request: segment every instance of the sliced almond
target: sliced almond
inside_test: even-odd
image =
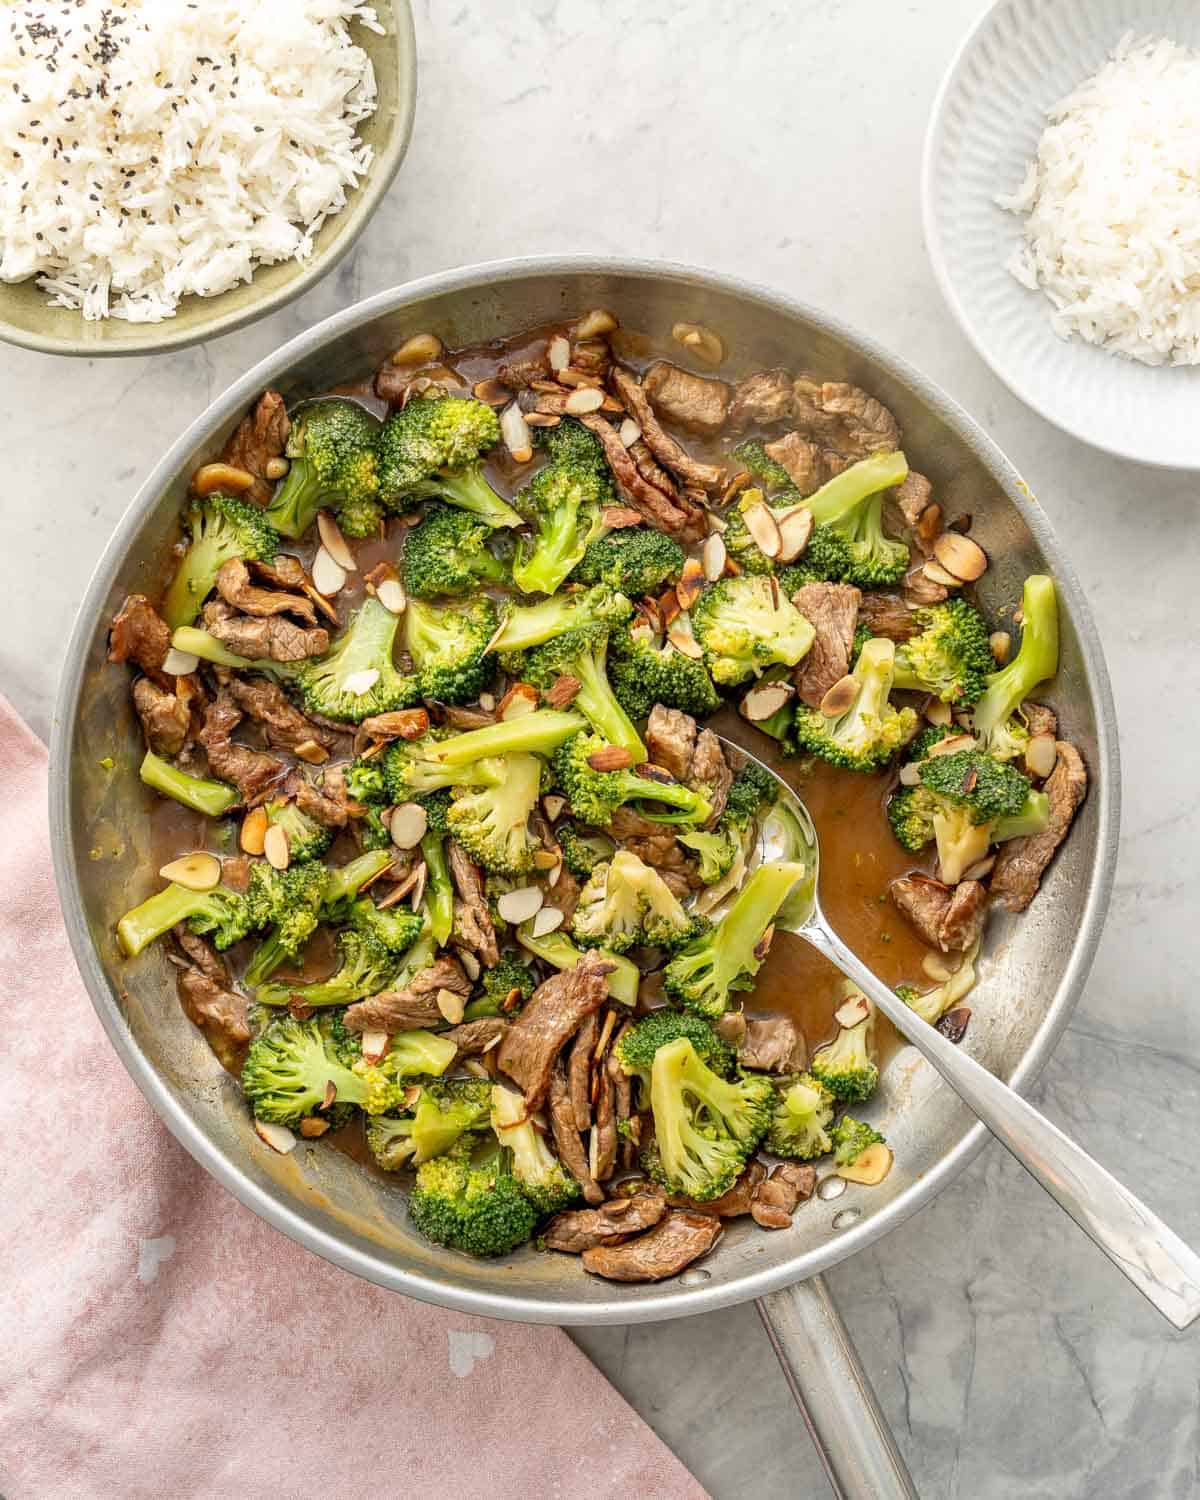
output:
[[[668,631],[667,638],[670,644],[682,654],[694,660],[701,660],[703,656],[703,649],[689,630],[677,626]]]
[[[684,565],[681,576],[675,587],[676,598],[682,610],[690,610],[700,596],[705,580],[705,573],[701,562],[694,558],[688,558]]]
[[[429,731],[430,723],[428,711],[422,707],[395,711],[389,716],[391,729],[395,732],[396,737],[409,741],[421,738]]]
[[[290,462],[285,458],[276,456],[268,460],[264,469],[265,478],[271,481],[277,481],[286,476],[290,468]]]
[[[416,847],[427,832],[428,820],[425,808],[418,803],[408,802],[395,807],[392,812],[389,826],[393,844],[400,849],[411,849]]]
[[[346,571],[334,558],[323,544],[317,552],[312,565],[311,575],[314,586],[321,595],[327,597],[337,594],[345,584],[347,575]]]
[[[834,1018],[842,1028],[849,1029],[859,1024],[868,1018],[870,1014],[870,1006],[865,996],[856,993],[850,996],[836,1011]]]
[[[265,807],[260,806],[247,813],[242,823],[239,838],[240,846],[244,853],[257,857],[263,853],[265,836],[268,825],[268,819]]]
[[[747,530],[761,552],[767,557],[773,560],[780,556],[782,541],[779,525],[772,512],[765,504],[757,503],[748,506],[743,513],[744,522]]]
[[[221,862],[215,855],[206,851],[196,851],[169,862],[160,868],[159,875],[164,879],[194,891],[201,892],[213,889],[219,884],[221,877]]]
[[[465,1001],[463,996],[446,988],[440,988],[436,995],[436,1003],[439,1011],[445,1020],[452,1025],[458,1025],[462,1021],[465,1009]]]
[[[173,646],[168,649],[160,669],[167,675],[178,677],[186,677],[197,671],[199,664],[199,658],[194,653],[181,651]]]
[[[1005,631],[997,631],[990,634],[989,643],[993,658],[997,664],[1003,666],[1008,662],[1011,652],[1011,635]]]
[[[780,682],[761,683],[750,689],[744,696],[740,705],[740,714],[751,722],[760,722],[770,718],[788,703],[796,692],[792,683]]]
[[[662,596],[656,602],[657,612],[664,626],[668,626],[682,613],[678,597],[673,588],[664,592]]]
[[[936,698],[931,698],[925,706],[924,715],[929,723],[938,727],[948,726],[952,721],[952,712],[949,705]]]
[[[523,463],[528,462],[532,457],[532,435],[519,406],[513,401],[504,410],[500,419],[501,436],[512,457],[518,462]]]
[[[703,363],[714,368],[720,365],[726,356],[723,343],[719,336],[704,325],[694,323],[680,322],[672,327],[672,337],[686,349]]]
[[[1057,759],[1057,751],[1055,737],[1050,734],[1038,734],[1030,739],[1026,748],[1024,758],[1025,767],[1029,775],[1037,779],[1045,779],[1053,772]]]
[[[912,787],[917,785],[921,782],[919,762],[910,762],[902,767],[899,773],[898,779],[901,786]]]
[[[277,870],[286,870],[290,862],[290,847],[286,830],[278,824],[271,824],[267,829],[264,838],[264,854],[269,864]]]
[[[706,530],[710,534],[720,534],[727,530],[727,522],[711,510],[705,510],[705,517]]]
[[[582,387],[572,391],[564,403],[564,409],[568,414],[579,416],[598,411],[604,404],[604,396],[602,391],[593,387]]]
[[[942,510],[939,504],[932,502],[923,509],[918,519],[915,530],[921,549],[928,555],[942,528]]]
[[[390,1045],[390,1035],[384,1031],[368,1031],[362,1033],[361,1046],[362,1055],[365,1060],[371,1063],[379,1062],[388,1052]]]
[[[649,761],[640,764],[636,769],[636,774],[643,779],[654,782],[660,785],[677,785],[677,779],[671,772],[664,767]]]
[[[549,821],[553,824],[561,817],[567,806],[567,799],[558,794],[550,793],[542,797],[542,808]]]
[[[496,648],[507,628],[508,620],[503,618],[493,633],[484,649],[483,655],[486,655]]]
[[[553,869],[558,864],[559,856],[553,849],[540,848],[535,850],[532,857],[534,867],[539,870],[546,871]]]
[[[545,694],[545,702],[550,708],[565,709],[578,695],[582,688],[582,682],[577,678],[567,673],[558,677]]]
[[[590,754],[587,762],[590,768],[598,772],[608,772],[629,768],[633,762],[632,753],[624,746],[605,745],[601,749]]]
[[[837,1175],[847,1181],[869,1186],[878,1185],[888,1174],[893,1163],[893,1153],[884,1142],[874,1142],[864,1150],[854,1162],[836,1168]]]
[[[349,674],[344,680],[343,685],[346,692],[352,696],[359,697],[371,691],[378,682],[381,674],[379,668],[365,668],[357,672]]]
[[[444,347],[439,338],[431,333],[426,332],[413,335],[398,349],[391,355],[391,363],[398,366],[427,364],[436,362],[442,358]]]
[[[421,860],[397,883],[380,904],[381,909],[398,904],[416,890],[419,884],[423,889],[425,865]],[[419,897],[414,897],[412,904],[415,908],[419,903]]]
[[[979,881],[984,879],[991,873],[995,866],[997,857],[995,854],[990,854],[970,865],[963,872],[962,879]]]
[[[953,970],[948,966],[940,953],[930,951],[923,956],[922,963],[923,972],[931,979],[938,983],[944,983],[953,977]]]
[[[850,710],[857,700],[860,690],[860,681],[851,674],[846,674],[831,686],[824,695],[819,706],[819,711],[822,716],[828,718],[839,717]]]
[[[412,883],[410,893],[410,904],[414,912],[420,907],[424,898],[428,875],[427,865],[423,859],[417,865],[413,873]]]
[[[294,752],[297,757],[307,763],[315,766],[325,764],[330,758],[330,752],[322,745],[314,739],[308,739],[296,744]]]
[[[781,541],[778,560],[784,563],[791,563],[804,552],[809,542],[814,525],[812,511],[805,507],[796,507],[784,515],[778,522]]]
[[[528,683],[518,682],[511,686],[501,699],[496,710],[498,718],[502,721],[509,721],[526,715],[534,711],[539,707],[540,697],[538,690]]]
[[[532,935],[537,938],[547,935],[556,930],[563,924],[564,914],[560,909],[550,906],[543,906],[533,918]]]
[[[616,1013],[611,1008],[606,1012],[604,1022],[592,1053],[593,1061],[601,1058],[606,1050],[614,1032],[616,1024]]]
[[[255,484],[255,476],[244,469],[221,462],[202,465],[194,474],[190,485],[196,494],[204,496],[220,491],[240,493],[250,489]]]
[[[357,563],[332,513],[322,509],[317,516],[317,528],[324,548],[337,564],[348,573],[357,571]]]
[[[723,574],[727,557],[727,550],[723,538],[718,531],[707,536],[702,548],[701,559],[704,575],[709,582],[716,582]]]
[[[773,924],[766,928],[755,945],[753,951],[755,957],[760,962],[764,961],[769,953],[775,930]]]
[[[480,693],[478,700],[480,709],[488,713],[494,712],[496,705],[496,700],[494,694],[486,691]]]
[[[256,1119],[253,1127],[259,1136],[271,1149],[280,1154],[287,1154],[293,1150],[297,1143],[297,1138],[288,1127],[275,1123]]]
[[[924,563],[922,571],[925,576],[932,581],[948,589],[960,588],[963,581],[953,574],[949,572],[936,560],[931,560]]]
[[[608,310],[600,308],[588,312],[574,325],[573,334],[576,342],[597,338],[615,331],[619,325],[615,316]]]
[[[475,384],[472,391],[473,396],[478,400],[493,407],[502,407],[512,400],[513,392],[499,380],[495,378],[489,378]]]
[[[535,884],[502,893],[497,901],[497,909],[501,917],[510,924],[518,925],[535,916],[543,905],[543,889]]]
[[[551,369],[557,372],[564,370],[570,363],[571,354],[569,341],[562,334],[553,336],[549,342],[547,349],[547,359]]]
[[[561,424],[561,416],[544,412],[534,411],[525,413],[526,423],[531,428],[552,428]]]
[[[491,1075],[487,1068],[477,1057],[467,1057],[462,1064],[464,1070],[471,1076],[484,1081],[490,1080]]]
[[[476,955],[469,950],[460,947],[455,949],[456,956],[467,977],[473,982],[477,981],[482,971],[480,962]]]
[[[628,449],[642,437],[641,427],[632,419],[627,417],[622,422],[618,430],[618,434],[623,445]]]
[[[940,757],[974,749],[977,743],[973,736],[966,734],[956,734],[947,736],[934,744],[928,751],[928,758]]]
[[[329,1121],[308,1115],[299,1122],[299,1133],[302,1138],[318,1138],[327,1133],[330,1127]]]
[[[933,546],[934,557],[953,577],[964,582],[972,582],[981,577],[988,567],[988,558],[983,549],[971,538],[955,531],[947,531],[938,537]]]

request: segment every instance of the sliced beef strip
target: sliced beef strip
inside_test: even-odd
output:
[[[502,1017],[482,1017],[450,1029],[440,1034],[446,1039],[453,1042],[457,1047],[455,1065],[466,1057],[480,1055],[490,1051],[507,1032],[510,1023]]]
[[[651,762],[667,770],[679,783],[684,783],[687,779],[696,745],[698,727],[695,719],[682,711],[657,704],[651,710],[646,727],[646,743]]]
[[[898,643],[909,640],[918,633],[913,610],[898,594],[871,591],[861,596],[857,619],[869,628],[874,635],[888,638]]]
[[[715,1023],[715,1028],[722,1041],[737,1051],[745,1041],[748,1031],[748,1020],[742,1010],[728,1010],[721,1015]]]
[[[116,663],[132,661],[164,688],[173,685],[160,671],[171,645],[171,632],[145,595],[135,594],[126,597],[111,624],[109,661]]]
[[[598,1033],[597,1016],[591,1015],[583,1022],[576,1034],[567,1059],[567,1077],[576,1130],[582,1133],[590,1129],[592,1123],[591,1100],[591,1066]]]
[[[196,738],[206,753],[212,775],[237,787],[247,808],[251,808],[267,800],[278,788],[286,773],[286,767],[273,756],[233,742],[232,736],[243,716],[227,688],[222,688],[215,699],[206,706],[203,726]]]
[[[706,528],[702,511],[677,495],[665,492],[644,479],[613,425],[597,413],[588,413],[579,419],[599,440],[604,450],[606,459],[622,498],[645,518],[650,525],[683,541],[697,541],[705,535]]]
[[[932,484],[927,477],[911,470],[902,483],[890,492],[908,526],[915,528],[921,515],[931,501],[932,495]]]
[[[447,854],[451,874],[458,896],[454,904],[454,933],[460,944],[475,954],[486,969],[495,967],[499,960],[499,952],[494,928],[488,907],[484,882],[480,869],[469,857],[456,840],[447,840]]]
[[[596,1136],[596,1161],[595,1178],[602,1183],[612,1176],[616,1163],[618,1141],[613,1084],[607,1067],[602,1067],[599,1072],[594,1128]]]
[[[330,752],[338,745],[339,736],[329,730],[314,724],[292,705],[277,684],[259,677],[245,679],[234,677],[229,681],[229,691],[239,708],[247,715],[264,726],[268,741],[272,748],[294,752],[298,746],[308,742],[314,742]]]
[[[812,625],[816,633],[810,650],[793,671],[793,676],[800,699],[809,707],[817,708],[830,688],[847,674],[862,595],[859,589],[847,584],[822,582],[803,585],[791,598],[795,607]]]
[[[251,413],[247,415],[235,430],[221,454],[221,461],[250,473],[255,477],[255,484],[246,494],[262,506],[270,502],[274,489],[274,483],[266,478],[266,469],[270,460],[283,456],[290,427],[284,400],[278,392],[268,390],[262,396]]]
[[[692,1212],[713,1215],[719,1218],[739,1217],[750,1213],[754,1194],[767,1175],[766,1167],[756,1159],[750,1161],[733,1186],[717,1198],[700,1203],[685,1197],[670,1196],[667,1201],[671,1207],[687,1209]]]
[[[303,589],[309,581],[306,573],[299,559],[289,554],[277,554],[271,564],[258,560],[247,560],[247,567],[250,575],[276,588],[292,591]]]
[[[759,1226],[769,1229],[780,1229],[790,1227],[797,1204],[810,1198],[816,1185],[816,1168],[810,1164],[786,1163],[776,1167],[767,1179],[759,1184],[754,1193],[750,1213]]]
[[[1057,737],[1058,724],[1057,715],[1053,709],[1045,705],[1026,701],[1022,706],[1022,710],[1030,736],[1050,735]]]
[[[180,970],[177,977],[177,987],[181,1005],[189,1020],[203,1032],[210,1046],[224,1066],[233,1066],[251,1034],[247,1019],[248,999],[232,990],[227,966],[210,944],[181,925],[174,930],[175,940],[188,960],[188,967]]]
[[[919,562],[905,573],[903,581],[903,595],[906,602],[913,607],[921,607],[934,605],[944,602],[949,596],[949,590],[942,584],[928,577],[924,570],[924,564]]]
[[[759,1019],[746,1018],[746,1037],[737,1050],[738,1062],[744,1068],[766,1072],[789,1073],[802,1071],[806,1064],[807,1049],[803,1033],[792,1019],[780,1013]]]
[[[515,392],[527,389],[536,381],[545,381],[553,378],[546,345],[536,352],[531,351],[501,364],[498,369],[498,377],[503,384]]]
[[[626,1197],[613,1198],[596,1209],[570,1210],[555,1215],[543,1230],[541,1238],[547,1248],[566,1253],[578,1254],[601,1245],[618,1243],[657,1224],[666,1211],[666,1199],[659,1189],[648,1189]]]
[[[349,800],[346,791],[344,773],[342,767],[331,767],[325,772],[321,789],[317,789],[300,770],[293,771],[285,783],[285,793],[293,798],[299,810],[327,829],[343,829],[350,820]]]
[[[612,1085],[615,1114],[617,1123],[630,1120],[633,1115],[633,1098],[632,1081],[621,1066],[616,1055],[615,1044],[605,1060],[604,1065]],[[623,1165],[630,1165],[632,1142],[627,1139],[623,1142]],[[628,1029],[626,1025],[621,1034]]]
[[[575,1115],[565,1070],[559,1061],[552,1073],[549,1098],[549,1115],[556,1151],[563,1164],[579,1184],[586,1201],[591,1204],[603,1202],[604,1192],[591,1175],[587,1155],[575,1124]]]
[[[563,912],[562,928],[568,928],[574,916],[582,890],[580,882],[564,865],[560,869],[558,878],[548,895],[548,903]]]
[[[582,1261],[585,1270],[608,1279],[623,1282],[657,1281],[677,1274],[712,1249],[722,1232],[721,1220],[713,1215],[671,1211],[652,1228],[619,1246],[598,1246],[583,1252]]]
[[[696,375],[669,362],[659,360],[647,370],[642,381],[642,389],[662,416],[688,431],[704,436],[714,435],[722,429],[728,415],[732,394],[730,386],[722,380]]]
[[[227,559],[218,571],[216,578],[216,590],[224,600],[243,613],[255,617],[269,617],[280,614],[292,613],[310,626],[316,624],[316,610],[311,600],[306,595],[261,588],[252,583],[248,566],[240,558]]]
[[[539,986],[511,1026],[496,1055],[499,1066],[523,1091],[527,1110],[538,1109],[546,1097],[554,1064],[559,1052],[585,1019],[603,1005],[607,997],[607,978],[612,966],[588,955],[573,969],[556,974]]]
[[[385,991],[349,1006],[345,1014],[345,1024],[349,1029],[361,1032],[378,1030],[392,1033],[440,1025],[444,1020],[435,998],[442,988],[466,998],[472,987],[457,960],[444,955],[413,977],[404,990]]]
[[[965,880],[952,887],[920,873],[893,879],[888,889],[894,903],[924,941],[943,952],[966,951],[981,934],[986,914],[988,892],[979,881]]]
[[[825,411],[822,397],[823,383],[819,378],[803,372],[793,383],[792,416],[803,435],[815,440],[825,454],[836,452],[846,444],[841,421],[837,414]]]
[[[1054,854],[1067,835],[1072,821],[1087,792],[1088,780],[1085,764],[1076,748],[1068,742],[1058,740],[1056,766],[1042,788],[1050,801],[1050,822],[1046,830],[1039,834],[1013,840],[1001,845],[990,883],[992,897],[1008,911],[1019,912],[1026,909],[1039,889],[1041,879]]]
[[[697,862],[687,857],[672,832],[664,831],[664,826],[643,819],[626,807],[615,810],[609,832],[614,840],[657,871],[674,894],[682,898],[702,887]]]
[[[713,809],[705,827],[713,827],[724,811],[733,776],[717,736],[707,728],[699,732],[686,779],[687,784],[694,789],[704,788]]]
[[[301,627],[282,616],[259,618],[239,614],[220,618],[213,612],[206,611],[206,622],[211,634],[235,653],[253,660],[297,661],[323,655],[329,647],[329,633],[324,627]]]
[[[791,374],[783,369],[778,368],[759,372],[740,381],[734,389],[728,412],[728,420],[731,431],[739,433],[753,427],[769,427],[788,419],[792,409],[793,383]]]
[[[673,498],[677,497],[678,491],[676,481],[668,471],[662,467],[647,444],[641,437],[628,446],[628,452],[642,478],[650,485]],[[641,520],[640,513],[635,511],[631,513]]]
[[[142,676],[135,681],[132,692],[135,709],[140,719],[149,749],[158,755],[170,758],[180,753],[188,739],[191,726],[191,712],[189,702],[172,690],[161,688],[148,677]]]
[[[724,470],[719,466],[701,462],[691,457],[682,446],[663,429],[642,386],[631,373],[619,367],[613,367],[610,380],[619,398],[641,429],[643,438],[657,460],[686,483],[695,485],[704,490],[712,490],[720,484]]]
[[[803,496],[813,495],[823,482],[824,470],[821,451],[817,445],[794,430],[775,441],[765,445],[766,454],[785,469],[793,483]]]
[[[823,412],[839,417],[852,455],[863,457],[875,451],[893,451],[899,446],[900,436],[898,425],[890,412],[879,401],[857,386],[839,382],[823,382],[821,389],[820,405]]]

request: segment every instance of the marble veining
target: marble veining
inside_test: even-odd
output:
[[[1200,483],[1089,452],[1018,404],[972,353],[938,296],[921,241],[917,178],[923,129],[939,77],[985,0],[772,0],[731,10],[698,0],[532,0],[521,6],[417,0],[421,91],[410,158],[356,253],[319,287],[269,320],[200,348],[153,360],[73,362],[0,349],[0,400],[6,461],[0,579],[10,609],[0,644],[0,684],[41,735],[47,733],[65,638],[94,559],[155,456],[230,381],[284,339],[362,295],[446,266],[523,252],[590,251],[670,256],[772,283],[838,313],[904,354],[963,402],[1022,469],[1068,548],[1096,612],[1114,680],[1125,770],[1125,827],[1113,909],[1087,993],[1036,1094],[1041,1105],[1194,1242],[1200,1242],[1200,1198],[1192,1144],[1200,1133],[1200,1009],[1195,1005],[1197,836],[1194,737],[1200,698],[1192,652],[1200,631]],[[830,1280],[923,1495],[961,1500],[1179,1500],[1198,1491],[1197,1335],[1174,1334],[1004,1153],[993,1146],[927,1209],[877,1247],[833,1271]],[[752,1308],[675,1323],[576,1332],[580,1342],[717,1497],[727,1500],[826,1494],[824,1481]]]

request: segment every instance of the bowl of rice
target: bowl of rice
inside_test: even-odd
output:
[[[416,97],[415,45],[409,0],[23,0],[0,7],[0,338],[38,351],[90,357],[161,352],[224,334],[276,309],[312,286],[348,252],[388,189],[408,148]]]
[[[926,139],[922,191],[926,241],[942,291],[961,326],[992,370],[1029,406],[1077,438],[1121,457],[1168,468],[1200,470],[1200,18],[1194,0],[998,0],[967,38],[939,90]]]

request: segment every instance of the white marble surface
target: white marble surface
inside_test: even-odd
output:
[[[1087,994],[1037,1093],[1041,1105],[1196,1243],[1200,1238],[1195,1142],[1200,1135],[1200,1011],[1195,1003],[1197,834],[1194,739],[1200,708],[1194,652],[1200,629],[1200,481],[1123,464],[1077,445],[1018,404],[975,357],[942,306],[923,252],[917,190],[922,131],[940,74],[984,0],[781,0],[727,9],[701,0],[539,0],[519,6],[417,0],[422,95],[409,161],[357,252],[331,279],[275,318],[204,347],[159,360],[77,363],[0,349],[0,396],[6,457],[0,578],[10,621],[0,640],[0,686],[45,735],[65,637],[94,558],[154,457],[227,383],[278,342],[359,296],[444,266],[522,252],[576,250],[670,256],[775,284],[843,316],[903,353],[960,399],[1021,467],[1070,550],[1096,611],[1114,680],[1124,753],[1126,822],[1112,915]],[[1197,1335],[1174,1335],[998,1148],[992,1148],[930,1207],[874,1250],[835,1270],[830,1280],[925,1497],[1172,1500],[1197,1493],[1200,1444]],[[582,1333],[579,1340],[721,1500],[827,1493],[754,1312],[747,1307],[688,1322]]]

